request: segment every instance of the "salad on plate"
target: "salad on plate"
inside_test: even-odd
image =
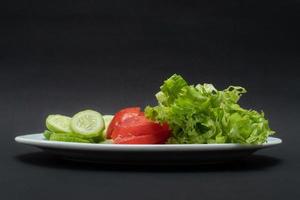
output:
[[[175,74],[165,81],[156,94],[157,105],[153,106],[148,106],[143,110],[139,107],[132,107],[124,108],[113,115],[103,115],[96,111],[92,110],[85,110],[78,113],[71,117],[58,114],[47,116],[46,123],[47,130],[43,131],[45,140],[55,141],[89,143],[137,144],[216,144],[227,143],[250,144],[262,144],[275,132],[270,129],[268,121],[265,117],[263,112],[259,112],[243,108],[238,104],[240,98],[246,91],[243,87],[235,86],[230,86],[223,90],[218,90],[211,84],[204,84],[190,85],[179,75]]]

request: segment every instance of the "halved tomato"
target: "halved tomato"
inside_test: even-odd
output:
[[[165,143],[168,138],[169,138],[170,134],[169,126],[166,123],[162,125],[158,123],[156,123],[148,119],[143,115],[138,115],[140,116],[135,116],[127,119],[125,120],[121,123],[115,126],[115,127],[111,136],[111,137],[114,141],[114,143],[125,144],[154,144]]]
[[[140,116],[135,116],[128,118],[121,123],[120,124],[116,125],[111,135],[112,140],[120,135],[124,137],[129,136],[151,135],[169,135],[170,131],[168,126],[166,123],[162,125],[158,123],[156,123],[148,119],[144,116],[142,115],[138,115]]]
[[[121,110],[114,115],[114,117],[110,123],[107,130],[106,135],[107,138],[110,139],[113,131],[116,125],[118,125],[123,121],[134,116],[137,116],[141,114],[141,110],[140,107],[130,107]]]

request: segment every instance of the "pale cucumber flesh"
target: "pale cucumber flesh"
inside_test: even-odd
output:
[[[71,120],[71,128],[73,132],[74,133],[87,137],[91,138],[92,137],[96,137],[102,134],[102,130],[103,130],[105,126],[103,118],[101,114],[95,111],[91,110],[85,110],[75,114]]]
[[[103,135],[106,136],[106,134],[108,127],[114,116],[115,115],[103,115],[104,122],[105,124],[105,128],[103,132]]]
[[[53,132],[70,133],[71,131],[70,125],[71,121],[71,118],[66,116],[60,115],[49,115],[46,120],[46,126],[49,130]]]

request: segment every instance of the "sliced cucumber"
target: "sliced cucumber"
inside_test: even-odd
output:
[[[112,120],[114,116],[115,115],[103,115],[104,122],[105,124],[105,128],[103,132],[104,138],[106,136],[106,132],[110,123]]]
[[[47,141],[48,140],[49,140],[52,133],[51,131],[47,130],[45,130],[43,134],[43,135]]]
[[[75,133],[88,138],[96,137],[102,134],[102,131],[105,127],[103,118],[101,114],[95,111],[91,110],[85,110],[75,114],[71,120],[71,128],[73,131]]]
[[[115,116],[113,115],[103,115],[103,120],[104,118],[105,125],[109,125],[109,124],[113,118]]]
[[[71,131],[70,125],[71,119],[71,118],[66,116],[60,115],[49,115],[46,120],[46,126],[49,130],[53,132],[70,133]]]
[[[76,137],[73,136],[67,133],[52,133],[50,136],[49,140],[51,141],[55,141],[72,142],[89,143],[91,142],[89,140]]]
[[[104,141],[105,141],[105,139],[101,131],[101,134],[98,136],[90,138],[89,141],[90,139],[92,143],[100,143]]]

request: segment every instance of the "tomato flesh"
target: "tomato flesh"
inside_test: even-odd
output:
[[[115,126],[113,133],[111,134],[111,138],[113,139],[117,137],[118,135],[122,135],[123,137],[128,136],[152,135],[168,135],[170,131],[168,126],[166,123],[162,125],[151,121],[144,116],[140,115],[141,116],[136,116],[129,118],[125,120],[121,123]]]
[[[162,125],[151,121],[149,120],[144,116],[140,115],[141,116],[135,116],[131,118],[129,118],[125,120],[114,128],[114,130],[111,136],[114,141],[114,143],[121,144],[158,144],[165,143],[167,139],[168,139],[170,135],[170,131],[168,126],[166,123]]]
[[[141,114],[141,110],[140,107],[129,107],[131,108],[126,108],[121,110],[115,114],[112,120],[109,125],[106,133],[106,137],[109,139],[111,139],[111,136],[114,129],[116,125],[120,124],[123,121],[134,116],[137,116]]]
[[[139,107],[133,107],[131,108],[127,108],[123,109],[116,113],[109,126],[107,132],[107,138],[112,139],[115,144],[161,144],[165,143],[170,136],[171,132],[167,123],[161,124],[154,122],[150,120],[145,117],[143,111],[142,113]]]

